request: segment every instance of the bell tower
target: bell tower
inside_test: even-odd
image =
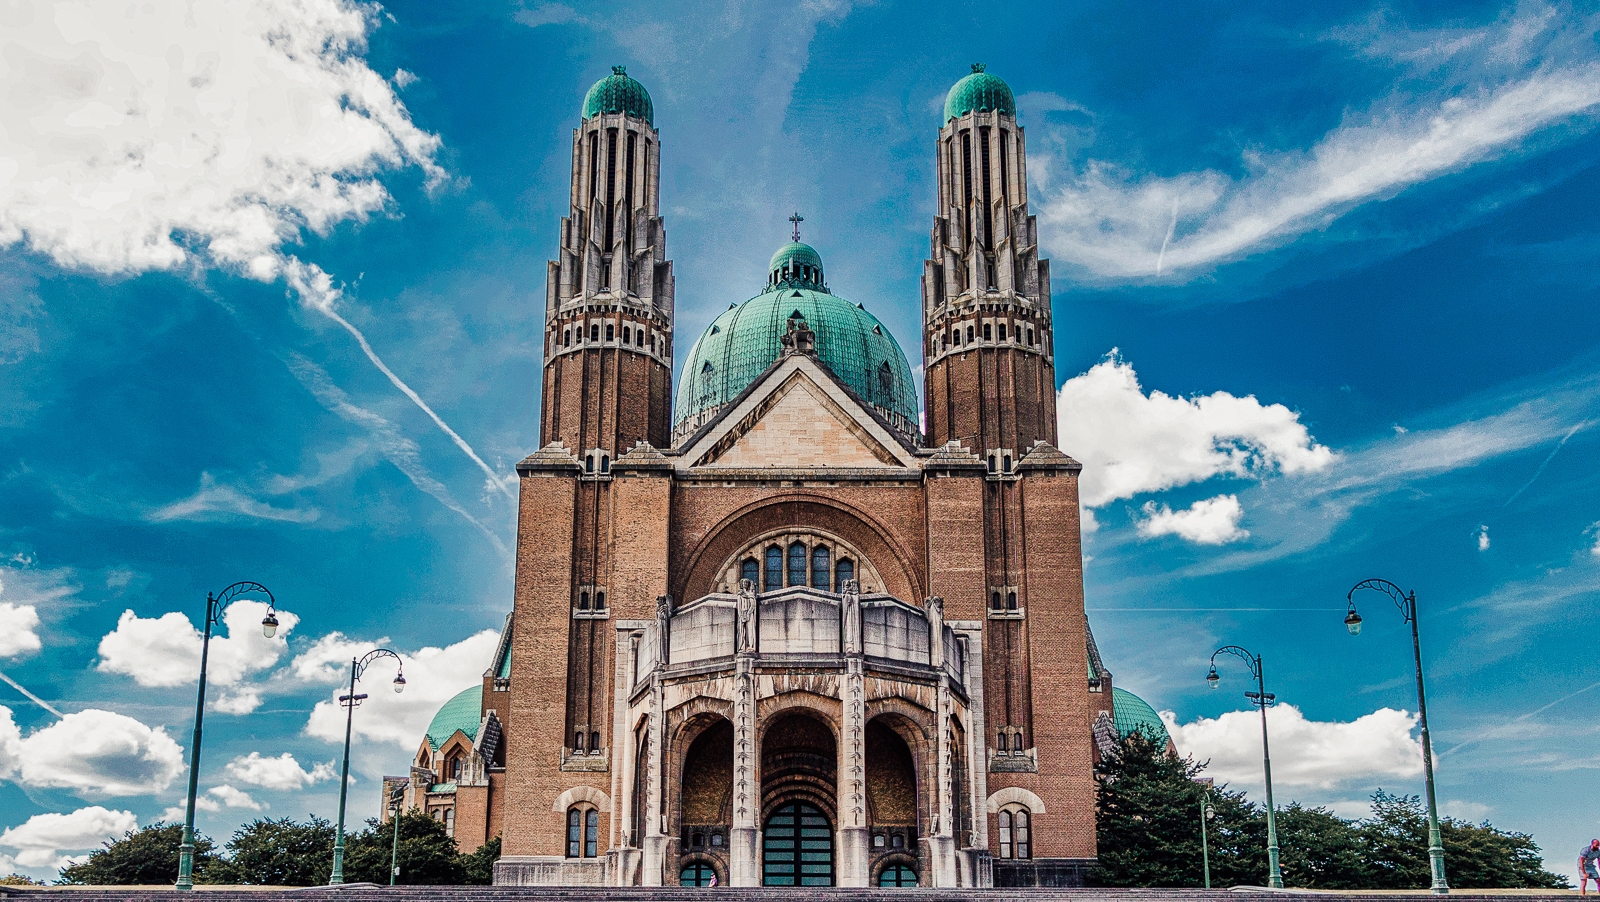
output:
[[[674,286],[672,264],[665,256],[665,229],[659,210],[659,134],[653,126],[653,104],[644,87],[618,66],[590,89],[573,139],[570,213],[560,221],[560,257],[548,265],[541,446],[557,441],[594,466],[607,463],[643,440],[660,449],[669,446]]]

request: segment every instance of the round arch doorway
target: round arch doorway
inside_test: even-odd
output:
[[[792,801],[780,805],[767,820],[763,835],[763,884],[767,886],[834,886],[834,842],[832,826],[826,814],[815,806],[803,801]]]

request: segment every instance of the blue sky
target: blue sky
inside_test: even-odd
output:
[[[243,17],[203,2],[182,22],[106,0],[75,5],[37,1],[5,13],[0,183],[0,670],[65,716],[0,685],[0,866],[36,873],[181,803],[193,701],[194,628],[208,592],[245,578],[269,585],[286,615],[286,641],[254,640],[261,609],[240,605],[214,662],[200,825],[216,837],[251,817],[335,813],[339,661],[383,642],[408,656],[409,691],[358,711],[352,821],[376,813],[376,775],[401,771],[433,709],[480,674],[511,600],[512,464],[537,445],[544,270],[567,202],[569,138],[586,88],[620,62],[651,91],[662,136],[662,193],[683,350],[718,311],[755,293],[796,208],[837,292],[872,309],[916,357],[918,285],[933,209],[932,148],[944,91],[977,60],[1012,85],[1028,140],[1031,201],[1054,278],[1063,450],[1085,461],[1089,616],[1116,681],[1172,715],[1180,745],[1252,793],[1260,766],[1232,660],[1215,694],[1202,681],[1214,647],[1236,642],[1265,655],[1271,690],[1292,707],[1274,712],[1276,794],[1356,815],[1374,788],[1420,792],[1405,624],[1381,595],[1362,599],[1368,628],[1354,640],[1341,627],[1345,590],[1377,575],[1418,591],[1442,804],[1452,814],[1532,833],[1561,872],[1600,825],[1592,800],[1600,743],[1600,474],[1599,232],[1600,18],[1579,7],[1533,3],[1366,3],[798,4],[262,3]]]

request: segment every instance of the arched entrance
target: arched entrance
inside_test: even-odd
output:
[[[782,804],[769,816],[764,829],[763,870],[763,884],[769,886],[830,886],[834,884],[834,853],[833,828],[826,814],[815,806],[803,801],[793,801]]]

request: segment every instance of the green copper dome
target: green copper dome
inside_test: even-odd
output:
[[[461,692],[445,703],[436,714],[428,727],[426,735],[430,748],[436,750],[458,730],[464,732],[469,740],[475,740],[482,718],[482,687],[481,683]]]
[[[650,97],[643,85],[625,73],[625,68],[621,65],[612,67],[613,74],[596,82],[588,92],[583,107],[582,118],[587,119],[602,113],[623,113],[637,117],[653,125],[653,105]]]
[[[1119,687],[1113,687],[1113,719],[1119,738],[1126,738],[1136,732],[1142,732],[1146,737],[1159,745],[1164,746],[1170,741],[1169,733],[1157,712],[1141,698]]]
[[[862,307],[830,293],[825,285],[821,256],[808,245],[793,241],[774,254],[766,291],[721,313],[690,349],[678,382],[674,426],[695,428],[706,417],[738,396],[779,358],[790,318],[797,314],[815,334],[816,356],[835,376],[907,436],[915,436],[919,427],[917,395],[905,354],[885,326]]]
[[[944,123],[976,110],[1002,112],[1015,116],[1016,110],[1015,99],[1009,86],[1000,78],[984,71],[985,67],[981,63],[972,65],[972,73],[959,80],[950,90],[946,98]]]

